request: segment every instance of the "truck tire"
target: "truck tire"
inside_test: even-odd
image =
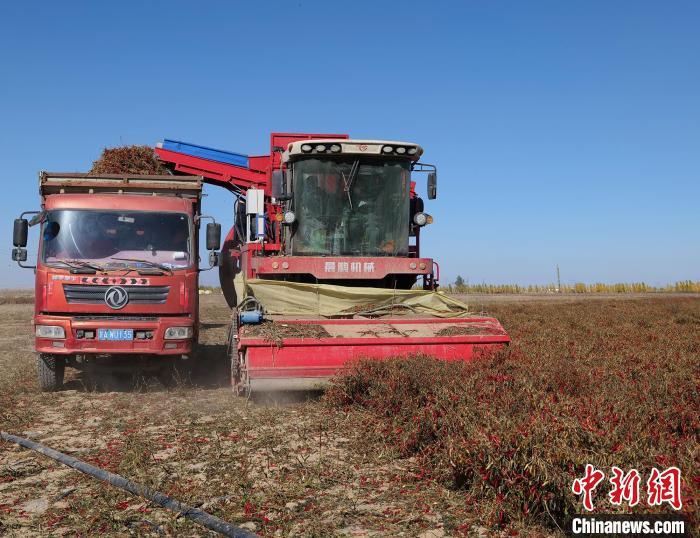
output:
[[[37,374],[39,386],[42,392],[50,392],[55,391],[61,388],[63,384],[65,367],[65,359],[59,356],[44,354],[37,354]]]

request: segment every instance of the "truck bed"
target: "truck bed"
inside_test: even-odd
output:
[[[39,178],[40,194],[44,196],[55,194],[137,194],[160,195],[174,195],[192,198],[200,198],[204,179],[200,176],[111,174],[97,175],[74,172],[41,172]]]

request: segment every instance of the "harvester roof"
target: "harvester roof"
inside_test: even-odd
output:
[[[417,144],[408,142],[379,140],[356,140],[350,139],[346,140],[330,139],[313,139],[297,141],[290,143],[283,155],[283,161],[294,160],[301,157],[320,154],[333,156],[350,155],[358,155],[406,158],[410,160],[417,161],[423,153],[423,148]]]

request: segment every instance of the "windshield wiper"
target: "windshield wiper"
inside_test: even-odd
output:
[[[159,269],[172,275],[173,275],[172,269],[165,265],[155,262],[143,259],[122,258],[112,257],[111,260],[125,261],[130,262],[147,264],[148,266]],[[138,268],[133,268],[133,269],[138,271]]]
[[[104,267],[98,264],[81,260],[66,260],[67,262],[75,264],[79,266],[80,267],[84,267],[96,270],[97,271],[104,271],[105,269]]]
[[[57,261],[52,263],[61,263],[73,269],[79,270],[82,269],[89,269],[95,271],[105,271],[105,268],[99,265],[84,261],[80,260],[55,260]]]
[[[353,208],[351,193],[351,189],[353,181],[359,169],[359,160],[355,160],[352,165],[347,179],[344,174],[341,173],[343,177],[344,185],[344,190],[346,193],[348,198],[349,204],[351,211]]]

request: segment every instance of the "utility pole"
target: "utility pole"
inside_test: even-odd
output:
[[[560,293],[561,293],[560,271],[558,263],[556,266],[557,280],[557,292]]]

